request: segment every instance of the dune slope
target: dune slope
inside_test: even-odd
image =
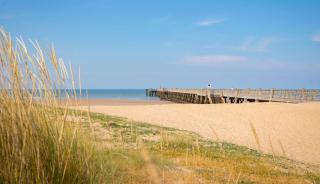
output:
[[[137,121],[141,121],[163,126],[176,128],[193,131],[205,137],[216,139],[250,147],[256,149],[260,149],[264,152],[279,155],[284,155],[292,159],[316,164],[320,164],[320,103],[291,104],[279,103],[250,103],[246,104],[216,104],[212,105],[194,104],[168,104],[154,105],[118,106],[91,106],[91,111],[125,117]],[[257,135],[254,137],[253,128]]]

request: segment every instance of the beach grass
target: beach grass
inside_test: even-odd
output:
[[[299,183],[320,183],[319,167],[312,165],[298,162],[282,157],[264,154],[258,151],[237,145],[205,139],[194,133],[176,129],[157,126],[141,122],[136,122],[123,118],[104,115],[87,111],[69,109],[70,99],[77,100],[76,90],[60,90],[70,88],[75,89],[80,80],[76,82],[72,67],[66,67],[62,60],[56,56],[54,48],[44,51],[37,42],[31,42],[32,46],[30,50],[22,39],[12,40],[9,34],[1,27],[0,34],[0,164],[4,168],[0,170],[0,183]],[[63,103],[57,99],[63,95]]]
[[[223,142],[217,142],[203,138],[195,133],[176,129],[157,126],[148,124],[141,122],[134,122],[124,118],[109,116],[97,113],[91,113],[91,117],[96,127],[94,133],[97,141],[109,148],[118,148],[126,150],[130,153],[135,152],[139,153],[140,148],[137,139],[142,140],[152,158],[152,162],[156,167],[160,177],[160,182],[167,183],[177,182],[184,183],[283,183],[319,183],[320,179],[319,171],[319,166],[304,163],[268,154],[264,154],[256,150],[250,149],[246,147]],[[102,139],[100,135],[108,134],[108,138]],[[99,131],[107,131],[103,134],[99,134]],[[148,181],[152,181],[151,177]]]
[[[57,57],[53,47],[47,50],[43,50],[37,41],[30,41],[31,48],[20,38],[13,41],[9,33],[2,28],[0,30],[0,148],[0,165],[4,168],[0,170],[0,183],[95,183],[100,181],[104,181],[106,175],[104,175],[105,167],[101,167],[100,157],[96,149],[88,136],[79,131],[79,126],[75,126],[66,119],[72,112],[66,108],[62,109],[63,105],[58,103],[57,97],[61,97],[61,89],[65,89],[69,84],[74,87],[72,70],[68,70],[63,61]],[[71,92],[65,91],[65,96],[66,102],[74,95],[72,89]]]

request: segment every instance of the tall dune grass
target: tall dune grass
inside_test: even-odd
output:
[[[58,108],[58,102],[57,98],[64,94],[66,99],[76,95],[65,90],[62,94],[60,89],[65,89],[70,85],[74,86],[73,78],[62,60],[56,57],[56,53],[53,47],[47,51],[42,50],[38,43],[31,41],[28,45],[20,38],[13,41],[10,34],[0,27],[0,165],[3,167],[0,170],[0,183],[87,183],[96,182],[102,179],[99,170],[100,166],[95,161],[95,156],[93,147],[86,137],[80,133],[77,128],[67,121],[67,117],[72,115],[70,111],[65,108]],[[35,96],[41,97],[36,100]]]

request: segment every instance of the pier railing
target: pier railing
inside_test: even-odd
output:
[[[302,89],[303,90],[294,90],[288,89],[290,90],[284,89],[285,90],[279,89],[217,89],[212,91],[213,94],[222,96],[227,97],[233,97],[249,99],[254,99],[266,101],[290,102],[299,102],[316,101],[320,101],[320,90],[309,90],[311,89],[306,90]]]
[[[152,90],[156,93],[157,91],[162,92],[166,92],[186,94],[194,94],[200,96],[208,96],[219,97],[225,100],[229,99],[236,100],[240,99],[240,101],[247,101],[245,100],[254,101],[262,101],[285,102],[290,102],[294,103],[303,102],[320,101],[320,90],[316,89],[210,89],[206,88],[200,89],[189,89],[167,88],[161,88]]]

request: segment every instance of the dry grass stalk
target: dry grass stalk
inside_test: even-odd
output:
[[[222,143],[219,137],[217,132],[214,130],[212,126],[209,126],[209,127],[212,131],[214,134],[214,136],[216,140],[219,145],[220,149],[220,152],[222,152],[224,156],[224,151]]]
[[[239,183],[239,180],[241,176],[242,172],[241,169],[238,174],[235,182],[236,184]]]
[[[250,123],[250,127],[255,139],[257,146],[259,151],[261,151],[261,147],[259,138],[256,130],[253,124],[252,123],[251,121]]]
[[[286,152],[282,143],[280,139],[278,139],[278,142],[280,146],[282,153],[283,156],[286,157],[287,157]]]
[[[270,136],[269,137],[269,144],[272,152],[273,160],[275,158],[275,154],[274,149]]]
[[[153,164],[149,153],[143,142],[140,140],[139,139],[140,153],[142,157],[145,162],[146,165],[146,169],[150,177],[150,180],[155,184],[160,184],[161,182],[158,172],[154,164]]]
[[[187,145],[186,149],[185,160],[185,164],[187,167],[189,162],[188,161],[189,153],[189,149]]]

